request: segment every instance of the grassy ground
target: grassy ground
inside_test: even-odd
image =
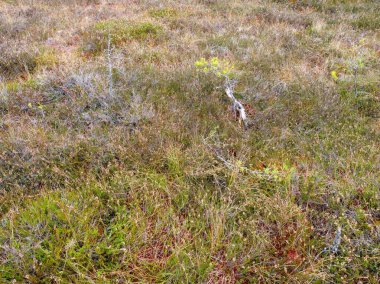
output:
[[[217,1],[213,0],[144,1],[47,1],[7,0],[0,3],[0,283],[375,283],[379,283],[380,253],[379,202],[380,168],[380,2],[376,0]],[[236,67],[233,76],[238,80],[234,94],[249,110],[249,127],[245,130],[233,116],[220,77],[197,71],[193,64],[202,57],[207,59],[215,57]]]

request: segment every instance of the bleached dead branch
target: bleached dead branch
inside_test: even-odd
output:
[[[248,127],[246,111],[243,105],[240,101],[238,101],[234,95],[234,89],[237,82],[237,80],[236,79],[232,79],[225,75],[223,75],[225,82],[224,86],[225,88],[225,92],[232,102],[232,109],[234,112],[238,117],[240,122],[243,122],[245,128],[247,128]]]

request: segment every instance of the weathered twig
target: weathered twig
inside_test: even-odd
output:
[[[228,75],[222,75],[225,79],[225,91],[228,97],[231,99],[232,103],[232,108],[235,113],[239,116],[239,121],[243,122],[245,128],[247,128],[248,127],[247,118],[246,112],[244,107],[241,102],[240,102],[235,98],[234,93],[234,89],[237,82],[237,80],[232,79],[227,76]]]

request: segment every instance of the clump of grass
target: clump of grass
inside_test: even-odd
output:
[[[20,43],[20,46],[14,46],[13,48],[9,48],[5,46],[0,46],[0,51],[3,51],[2,56],[0,59],[0,76],[7,78],[13,78],[18,77],[22,75],[29,75],[34,72],[38,69],[43,67],[47,67],[51,68],[55,66],[58,62],[58,58],[55,50],[48,48],[42,48],[28,47]]]
[[[123,20],[106,20],[108,21],[97,22],[94,26],[85,36],[84,45],[84,51],[88,52],[89,50],[93,53],[98,53],[106,49],[107,45],[108,35],[110,35],[112,45],[119,47],[127,42],[132,40],[141,41],[145,41],[156,40],[160,35],[162,30],[161,26],[148,22],[135,23],[131,23]]]
[[[4,45],[1,49],[2,55],[0,58],[0,76],[8,78],[18,76],[18,75],[33,72],[36,68],[38,64],[37,62],[38,52],[32,49],[17,49],[19,48],[12,49],[6,48]]]
[[[10,93],[14,93],[20,91],[24,88],[25,89],[33,89],[37,88],[37,84],[36,80],[32,77],[26,80],[9,80],[5,85],[5,90]]]
[[[162,29],[159,25],[156,25],[152,23],[146,22],[144,23],[140,23],[132,25],[129,29],[129,34],[132,39],[143,40],[149,37],[157,37]]]
[[[373,94],[369,93],[370,94],[360,95],[359,97],[355,97],[353,100],[355,105],[361,113],[369,117],[371,117],[375,118],[380,116],[380,98],[377,96]]]
[[[1,255],[0,266],[4,280],[48,281],[50,275],[45,271],[62,271],[55,278],[65,282],[89,279],[94,281],[119,280],[130,281],[134,280],[155,282],[181,282],[185,277],[193,282],[212,281],[221,275],[235,279],[244,279],[265,273],[265,269],[258,264],[268,257],[278,264],[287,259],[288,269],[296,270],[306,252],[305,242],[310,236],[309,226],[302,211],[296,206],[277,196],[269,202],[268,198],[260,194],[247,194],[237,189],[244,184],[230,183],[238,191],[232,196],[225,192],[215,197],[216,187],[201,174],[198,186],[190,181],[186,183],[178,160],[183,158],[179,149],[171,148],[167,154],[169,166],[167,175],[153,171],[137,175],[119,172],[107,183],[92,181],[85,185],[25,201],[23,208],[18,214],[9,214],[7,220],[0,224]],[[266,242],[264,228],[268,228],[275,237],[272,244]],[[131,265],[136,268],[120,275],[112,274],[116,270],[127,271]],[[255,253],[242,255],[244,250],[251,250]],[[250,212],[253,207],[258,208],[254,213]],[[120,202],[124,197],[127,202]]]
[[[59,61],[58,58],[57,52],[54,49],[50,48],[41,48],[38,54],[35,59],[37,67],[45,67],[52,68],[57,65]]]
[[[362,30],[370,30],[375,31],[379,29],[380,29],[380,18],[379,13],[368,13],[365,15],[361,15],[356,19],[352,21],[352,23],[353,27]]]
[[[178,14],[177,10],[176,10],[172,8],[163,8],[159,9],[152,9],[149,11],[149,15],[154,18],[163,19],[173,18],[177,16]]]

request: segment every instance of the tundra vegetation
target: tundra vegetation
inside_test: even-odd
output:
[[[355,283],[379,283],[380,252],[379,203],[380,171],[380,2],[376,0],[162,0],[2,0],[0,7],[0,283]],[[225,91],[225,82],[234,79],[233,97],[244,106],[248,120],[246,128],[238,122]],[[223,73],[220,63],[235,67]]]

